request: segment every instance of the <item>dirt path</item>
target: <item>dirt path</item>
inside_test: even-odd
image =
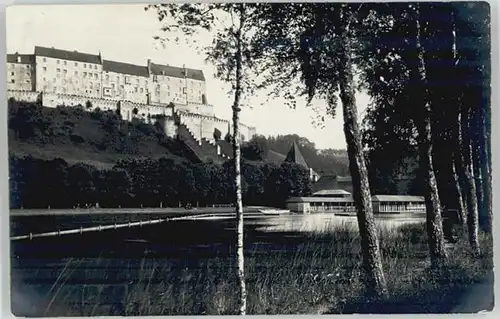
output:
[[[454,307],[451,312],[454,313],[476,313],[484,311],[492,311],[494,307],[494,273],[492,270],[484,282],[475,284],[468,288],[466,292],[462,295],[457,306]]]

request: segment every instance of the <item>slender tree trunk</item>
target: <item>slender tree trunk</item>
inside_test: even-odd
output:
[[[240,25],[236,35],[236,39],[237,45],[235,58],[236,66],[236,85],[234,97],[234,103],[232,108],[233,114],[233,152],[235,173],[236,201],[235,205],[237,221],[237,245],[236,249],[237,267],[237,275],[239,287],[239,302],[238,315],[246,315],[246,290],[244,268],[244,236],[242,192],[240,158],[241,160],[239,121],[241,90],[242,74],[242,47],[241,38],[244,21],[244,4],[240,4]]]
[[[372,206],[368,175],[363,152],[358,122],[355,95],[353,84],[352,63],[350,59],[349,44],[347,35],[348,29],[348,24],[343,34],[340,47],[343,48],[341,55],[342,60],[340,64],[344,67],[339,70],[339,78],[340,96],[343,108],[344,130],[347,146],[349,162],[349,166],[352,178],[353,188],[353,196],[357,212],[357,217],[361,240],[363,263],[367,278],[366,286],[370,295],[379,297],[387,294],[387,287],[382,265],[379,243],[375,223]]]
[[[464,200],[462,192],[461,182],[456,168],[457,166],[456,161],[457,163],[456,157],[461,156],[458,154],[458,156],[455,152],[453,156],[454,158],[452,162],[452,171],[456,190],[457,194],[457,204],[460,222],[464,229],[465,229],[467,220],[466,206],[464,204]]]
[[[480,223],[485,231],[491,232],[492,219],[491,210],[491,177],[488,164],[489,159],[488,140],[487,115],[486,105],[479,107],[477,111],[477,127],[475,133],[477,137],[476,161],[474,164],[477,171],[477,175],[481,177],[480,184],[475,185],[481,189],[481,199],[478,195],[479,205]]]
[[[463,130],[462,117],[459,104],[457,102],[457,120],[456,133],[455,158],[458,178],[460,190],[462,196],[461,201],[461,205],[464,209],[463,219],[462,224],[464,226],[464,230],[466,229],[468,212],[468,206],[467,202],[468,198],[467,186],[465,174],[465,166],[463,160],[463,147],[462,149],[463,141]]]
[[[483,152],[483,160],[481,164],[481,170],[483,178],[484,199],[485,205],[485,209],[487,209],[487,213],[488,219],[486,225],[486,231],[491,233],[492,229],[493,218],[492,211],[492,195],[491,168],[489,163],[490,161],[490,154],[488,138],[488,134],[485,127],[483,133],[485,137],[485,141],[482,152]]]
[[[470,130],[470,109],[462,105],[461,114],[461,119],[463,138],[462,152],[464,168],[467,197],[468,221],[468,227],[469,241],[474,254],[477,255],[480,253],[480,248],[478,238],[478,205],[476,193],[476,186],[473,173],[472,152],[472,148],[469,128]]]
[[[491,108],[488,104],[484,106],[484,122],[483,133],[485,141],[484,150],[484,159],[482,167],[484,181],[485,193],[485,199],[488,210],[489,221],[487,231],[491,232],[492,230],[493,217],[492,210],[492,199],[493,197],[491,173],[492,175],[491,152]]]
[[[416,125],[419,137],[419,158],[425,183],[426,221],[429,247],[431,260],[433,267],[437,267],[447,259],[447,255],[445,247],[441,211],[441,207],[436,179],[433,166],[432,153],[431,112],[432,112],[427,89],[427,83],[424,56],[424,50],[420,42],[420,35],[421,31],[420,22],[420,11],[419,4],[417,4],[417,15],[416,24],[417,33],[415,39],[415,65],[411,73],[416,82],[415,99],[420,105],[416,104],[419,108],[417,124]]]
[[[487,208],[485,206],[484,195],[483,180],[481,168],[480,149],[479,151],[480,146],[476,143],[472,142],[473,147],[472,148],[472,158],[473,174],[475,183],[477,200],[478,210],[478,215],[479,225],[484,229],[487,222],[488,216]]]

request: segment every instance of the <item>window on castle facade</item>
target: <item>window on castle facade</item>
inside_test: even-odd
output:
[[[83,66],[85,68],[88,66],[84,63]]]
[[[96,70],[98,69],[96,64],[94,67]]]
[[[57,64],[60,64],[60,60],[57,60]]]
[[[60,72],[61,71],[60,68],[57,68],[57,72]]]
[[[138,92],[138,88],[136,86],[134,89],[135,94],[136,93]]]
[[[78,66],[78,64],[79,63],[75,62],[75,66]]]
[[[30,69],[30,65],[27,65],[26,68],[29,69]]]
[[[13,77],[15,73],[13,72],[11,72],[11,74]]]
[[[158,80],[157,75],[153,75],[153,82],[158,82]]]
[[[11,83],[15,83],[15,80],[13,79],[11,79]]]
[[[43,58],[43,62],[46,62],[46,58]]]
[[[43,67],[43,71],[46,72],[47,71],[47,67]]]
[[[98,79],[98,74],[96,74],[98,73],[94,74],[94,78],[97,79]]]
[[[87,73],[88,72],[83,72],[83,77],[86,77]]]
[[[125,79],[125,84],[130,84],[130,77],[126,76]]]
[[[65,68],[63,71],[64,74],[67,74],[67,70]]]
[[[63,61],[64,65],[67,65],[67,61]]]

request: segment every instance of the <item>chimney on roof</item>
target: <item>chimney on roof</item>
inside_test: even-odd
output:
[[[151,74],[151,59],[148,58],[147,61],[147,69],[149,74]]]

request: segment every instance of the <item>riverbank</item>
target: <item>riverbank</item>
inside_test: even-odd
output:
[[[10,216],[48,216],[79,215],[89,215],[112,214],[155,214],[179,216],[216,213],[221,214],[234,214],[235,208],[228,205],[223,206],[203,207],[194,207],[189,209],[182,207],[147,208],[86,208],[64,209],[10,209]],[[290,213],[289,210],[263,206],[248,206],[244,208],[244,213]]]
[[[197,221],[137,229],[130,233],[110,232],[91,237],[73,237],[61,242],[51,240],[18,243],[13,246],[13,267],[12,276],[13,296],[20,296],[15,301],[15,315],[85,316],[96,315],[213,315],[234,314],[236,285],[234,257],[234,226],[232,221]],[[359,236],[349,225],[338,225],[329,232],[261,232],[257,223],[245,227],[245,243],[248,301],[248,313],[253,314],[380,313],[445,313],[453,310],[466,288],[485,279],[492,268],[492,243],[490,237],[481,233],[482,256],[473,259],[466,240],[462,239],[450,247],[448,267],[436,272],[430,272],[424,224],[408,225],[390,229],[381,227],[379,231],[385,273],[390,294],[386,300],[368,303],[363,292]],[[22,298],[35,293],[41,299],[34,304],[35,298]]]

